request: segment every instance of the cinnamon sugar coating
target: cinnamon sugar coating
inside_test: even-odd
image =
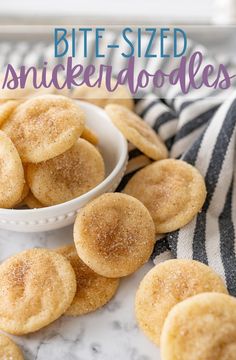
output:
[[[30,333],[36,331],[52,322],[62,315],[70,305],[74,297],[76,290],[76,283],[75,274],[72,267],[66,258],[50,250],[37,248],[24,251],[4,261],[0,266],[0,329],[12,334],[20,335]]]
[[[198,170],[191,165],[181,160],[169,159],[159,161],[155,162],[138,171],[131,179],[125,187],[124,192],[139,199],[149,210],[155,224],[156,229],[156,233],[164,233],[173,231],[182,227],[192,220],[197,213],[201,210],[206,197],[206,189],[204,180]]]
[[[185,300],[174,307],[169,313],[164,325],[161,337],[161,355],[163,360],[235,360],[236,348],[236,299],[228,295],[217,293],[202,293]]]
[[[155,131],[136,114],[128,109],[122,106],[114,104],[105,106],[105,110],[112,121],[116,127],[120,130],[127,140],[137,147],[139,150],[152,159],[157,160],[163,159],[168,157],[168,151],[165,145]]]
[[[15,100],[0,100],[0,126],[2,126],[2,124],[8,120],[10,116],[18,105],[19,105],[19,102]]]
[[[98,137],[91,129],[86,126],[85,127],[81,135],[82,138],[86,140],[92,144],[96,146],[97,144],[98,146],[99,141]]]
[[[44,207],[43,204],[40,203],[35,197],[32,193],[33,192],[29,191],[28,195],[25,197],[24,202],[26,206],[27,204],[28,208],[33,209],[42,208]]]
[[[88,204],[78,213],[74,227],[74,240],[77,251],[83,261],[93,270],[100,275],[108,277],[121,277],[132,273],[142,266],[149,258],[153,250],[155,239],[155,231],[153,222],[148,211],[141,202],[127,195],[118,193],[108,193],[100,196]]]
[[[71,148],[83,131],[85,122],[85,115],[78,105],[68,98],[58,95],[44,95],[32,98],[19,105],[13,113],[8,121],[4,124],[2,128],[12,140],[16,147],[23,162],[29,162],[36,163],[45,161],[61,154]]]
[[[79,139],[72,148],[68,150],[64,153],[48,161],[36,164],[29,164],[27,168],[27,180],[34,196],[44,205],[50,206],[51,205],[59,204],[77,197],[85,193],[93,188],[103,180],[105,175],[105,171],[104,162],[100,153],[92,144],[83,139]]]
[[[0,360],[24,360],[22,353],[18,346],[8,337],[5,335],[1,333],[0,336]]]
[[[223,281],[211,268],[199,262],[192,260],[186,260],[176,259],[166,261],[157,265],[149,271],[141,282],[136,295],[135,306],[136,317],[139,325],[143,332],[155,343],[159,346],[162,328],[167,315],[173,306],[191,296],[204,292],[215,292],[228,293]]]
[[[112,298],[116,292],[119,285],[119,279],[111,278],[107,278],[97,274],[86,265],[79,257],[77,253],[76,249],[74,245],[68,245],[63,247],[55,250],[59,253],[65,256],[70,262],[74,270],[76,275],[77,285],[77,290],[74,298],[71,305],[68,309],[65,314],[72,316],[76,316],[88,313],[94,311],[99,308],[106,304]]]
[[[24,178],[24,172],[22,164],[18,153],[14,145],[9,137],[2,131],[0,131],[0,208],[9,208],[13,207],[17,204],[21,197],[23,190],[25,181]]]

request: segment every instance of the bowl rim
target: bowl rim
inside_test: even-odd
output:
[[[116,128],[109,117],[106,113],[104,109],[85,101],[74,100],[86,108],[92,108],[96,111],[100,113],[103,117],[105,116],[107,120],[111,123],[120,139],[121,145],[121,155],[116,165],[107,177],[100,183],[98,185],[87,192],[75,198],[65,202],[58,204],[41,208],[27,209],[11,209],[0,208],[0,216],[3,215],[29,215],[42,214],[52,210],[60,210],[71,205],[75,205],[79,201],[83,202],[84,198],[85,199],[94,193],[98,192],[109,184],[120,172],[127,161],[128,151],[128,142],[118,128]]]

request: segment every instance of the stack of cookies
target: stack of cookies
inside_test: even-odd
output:
[[[124,194],[114,193],[116,194],[105,194],[92,201],[78,215],[74,227],[74,243],[54,250],[42,249],[37,248],[24,251],[3,262],[0,266],[0,329],[12,334],[21,335],[36,331],[52,322],[63,314],[77,316],[93,311],[107,303],[114,296],[119,284],[119,278],[131,274],[147,262],[153,250],[155,239],[155,231],[152,219],[148,211],[142,203],[134,198]]]
[[[106,304],[115,294],[119,286],[120,278],[131,274],[141,267],[149,258],[155,244],[155,226],[148,210],[140,201],[126,194],[115,193],[102,195],[88,204],[78,214],[74,226],[74,244],[52,250],[44,249],[30,249],[11,257],[0,265],[0,329],[12,334],[21,335],[36,331],[49,324],[63,314],[70,316],[77,316],[91,312]],[[193,260],[169,260],[154,267],[143,279],[136,294],[135,308],[138,325],[155,344],[161,345],[162,360],[193,360],[234,359],[236,338],[236,300],[229,295],[221,278],[208,266]]]
[[[78,213],[74,226],[73,243],[53,250],[43,249],[30,249],[11,257],[0,265],[0,329],[11,334],[22,335],[36,331],[48,325],[62,315],[77,316],[94,311],[107,303],[116,293],[121,278],[133,273],[150,259],[157,236],[177,230],[191,221],[202,208],[206,195],[204,179],[196,168],[181,160],[169,159],[167,148],[157,134],[133,112],[133,101],[124,89],[109,94],[103,85],[99,92],[82,88],[74,91],[74,95],[104,108],[114,124],[123,134],[129,143],[140,151],[147,160],[146,165],[129,180],[122,193],[104,194],[89,203]],[[84,114],[75,102],[61,95],[48,94],[31,98],[25,102],[5,101],[0,104],[0,119],[1,123],[0,140],[1,177],[0,207],[11,208],[22,202],[34,208],[61,203],[83,194],[103,180],[105,173],[103,159],[95,146],[98,140],[91,130],[85,127]],[[236,300],[229,296],[222,279],[209,267],[193,260],[171,260],[155,266],[143,279],[137,292],[135,304],[136,315],[139,326],[154,343],[161,346],[162,360],[234,360],[236,352]],[[0,342],[13,359],[23,359],[18,349],[7,337],[1,335]]]
[[[136,295],[135,308],[138,325],[150,339],[157,345],[161,347],[162,360],[236,360],[236,299],[230,296],[221,278],[211,269],[207,266],[194,260],[170,260],[156,266],[143,278]],[[125,186],[124,193],[136,198],[146,206],[154,222],[156,235],[160,235],[174,231],[189,223],[201,209],[204,203],[206,195],[206,188],[203,178],[196,168],[181,160],[167,159],[167,150],[155,132],[135,114],[128,109],[118,104],[108,104],[105,109],[107,113],[129,142],[137,148],[150,159],[156,160],[135,173]]]
[[[64,96],[48,94],[30,98],[25,101],[6,101],[0,104],[0,118],[2,123],[0,133],[0,148],[1,170],[0,183],[1,187],[0,200],[0,207],[5,208],[19,207],[24,204],[31,208],[55,205],[72,199],[79,196],[92,189],[105,178],[105,168],[103,158],[96,147],[98,140],[95,134],[85,126],[85,114],[74,101]]]
[[[205,265],[193,260],[169,260],[154,267],[142,280],[136,295],[135,306],[136,315],[139,326],[143,331],[155,344],[161,348],[162,360],[234,360],[236,352],[236,299],[228,295],[228,292],[222,280],[212,269]]]
[[[113,193],[115,194],[105,194],[92,201],[78,215],[74,227],[74,244],[52,250],[37,248],[26,250],[4,261],[0,266],[0,329],[14,335],[22,335],[34,332],[48,325],[64,314],[70,316],[77,316],[94,311],[107,303],[116,293],[121,277],[131,274],[147,262],[153,250],[155,239],[155,229],[153,221],[148,211],[140,201],[126,194]],[[14,345],[8,340],[12,346],[11,352],[15,351]]]
[[[162,360],[236,360],[236,300],[230,296],[221,278],[208,266],[193,260],[171,260],[155,266],[143,279],[137,292],[135,304],[136,315],[139,326],[150,339],[161,348]],[[189,223],[201,209],[206,197],[206,189],[204,180],[196,168],[181,160],[167,159],[168,151],[156,133],[124,104],[107,102],[104,106],[108,115],[132,146],[138,149],[146,158],[143,164],[147,165],[140,170],[129,180],[124,189],[125,193],[137,199],[145,205],[151,215],[155,228],[156,235],[163,234],[174,231]],[[113,249],[109,240],[119,227],[112,226],[114,232],[102,233],[107,226],[97,227],[96,235],[94,240],[94,234],[89,230],[91,223],[81,219],[79,215],[75,225],[75,241],[78,251],[85,262],[97,271],[101,271],[105,274],[110,271],[109,263],[114,254],[117,244],[112,242]],[[84,211],[85,220],[93,207],[94,211],[97,207],[91,204]],[[130,259],[130,263],[134,263],[133,255],[141,256],[134,246]],[[131,164],[132,160],[129,165],[134,172],[136,164]],[[114,260],[113,272],[117,270]],[[111,210],[111,219],[116,219]],[[96,258],[92,251],[96,248]],[[85,224],[82,232],[81,224]],[[109,245],[109,251],[104,251]],[[78,225],[81,229],[76,231]]]

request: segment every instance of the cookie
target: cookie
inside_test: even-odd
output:
[[[20,198],[16,204],[15,203],[15,207],[19,208],[20,207],[24,205],[25,205],[25,199],[28,195],[30,190],[29,191],[29,187],[27,183],[25,181],[22,193]]]
[[[45,249],[36,248],[24,251],[8,259],[0,265],[0,328],[5,331],[11,334],[22,335],[36,331],[52,322],[61,316],[67,309],[70,305],[74,297],[76,290],[76,280],[74,271],[68,260],[63,256],[52,251]]]
[[[5,131],[12,140],[16,147],[23,162],[29,162],[36,163],[45,161],[61,154],[73,146],[73,145],[81,134],[84,128],[85,116],[82,110],[71,99],[58,95],[42,95],[28,100],[18,106],[8,121],[3,125],[2,130]]]
[[[0,131],[0,208],[9,208],[13,207],[20,200],[23,190],[25,180],[24,179],[24,172],[20,157],[14,145],[8,136],[2,131]]]
[[[118,193],[102,194],[87,205],[78,213],[74,227],[74,240],[77,251],[82,261],[97,273],[105,277],[116,278],[122,277],[132,273],[147,262],[153,250],[155,239],[155,231],[153,222],[148,211],[141,202],[127,195]]]
[[[24,199],[24,204],[28,206],[28,208],[33,209],[35,209],[44,207],[43,204],[40,203],[35,197],[32,193],[31,190],[26,197]]]
[[[123,106],[112,104],[105,107],[105,110],[112,121],[117,128],[121,131],[125,138],[138,148],[140,151],[152,159],[157,160],[164,159],[168,157],[168,151],[165,145],[160,138],[152,128],[137,115],[133,112]]]
[[[16,344],[8,337],[1,333],[0,336],[0,360],[24,360],[22,353]]]
[[[86,126],[85,127],[81,135],[81,137],[88,141],[89,142],[94,145],[98,145],[99,140],[97,136],[91,129]]]
[[[0,125],[1,127],[3,123],[8,120],[8,119],[15,109],[18,106],[19,102],[14,100],[5,100],[7,101],[0,102]]]
[[[30,190],[29,191],[29,187],[27,183],[25,181],[24,185],[21,197],[21,200],[24,200],[27,195],[28,195]]]
[[[76,316],[88,313],[94,311],[109,302],[116,292],[119,284],[119,279],[112,278],[108,278],[98,275],[82,262],[78,255],[74,245],[70,245],[57,249],[56,251],[66,257],[70,262],[74,270],[76,275],[77,285],[77,290],[73,301],[71,305],[68,309],[65,314],[71,316]]]
[[[124,192],[139,199],[149,210],[155,224],[157,233],[167,233],[178,229],[190,222],[201,209],[204,203],[206,196],[206,189],[204,180],[198,170],[191,165],[181,160],[165,159],[151,164],[137,172],[131,179],[125,187]]]
[[[203,293],[190,298],[176,305],[169,313],[164,325],[161,337],[161,354],[163,360],[235,360],[236,350],[236,299],[228,295],[216,293]]]
[[[98,150],[90,143],[83,139],[79,139],[73,147],[57,157],[38,164],[29,164],[27,168],[27,180],[33,194],[42,204],[47,206],[54,205],[68,201],[81,195],[92,189],[104,179],[105,173],[104,161]]]
[[[227,290],[221,278],[209,267],[197,261],[191,260],[180,260],[175,259],[166,261],[157,265],[149,271],[141,282],[136,295],[135,308],[136,316],[139,326],[148,337],[159,346],[162,328],[167,315],[173,306],[187,298],[202,292],[221,292],[227,294]]]
[[[98,86],[95,87],[89,87],[85,84],[75,88],[72,93],[72,97],[78,99],[91,103],[95,105],[103,108],[109,104],[119,104],[133,111],[134,106],[134,102],[127,87],[124,85],[119,85],[115,90],[111,92],[107,90],[104,80],[99,88]],[[116,79],[111,79],[111,87],[114,88],[116,84]],[[90,82],[95,84],[96,80]]]

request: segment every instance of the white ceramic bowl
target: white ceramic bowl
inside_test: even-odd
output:
[[[100,195],[106,192],[111,192],[115,190],[119,184],[125,172],[127,161],[127,142],[123,136],[113,124],[103,109],[85,102],[79,101],[79,104],[86,114],[86,119],[87,125],[99,136],[99,149],[101,152],[105,163],[106,173],[106,177],[104,181],[88,192],[79,197],[64,203],[57,205],[40,209],[0,209],[0,228],[16,231],[27,232],[37,232],[57,229],[71,224],[74,222],[77,212],[91,200]]]

